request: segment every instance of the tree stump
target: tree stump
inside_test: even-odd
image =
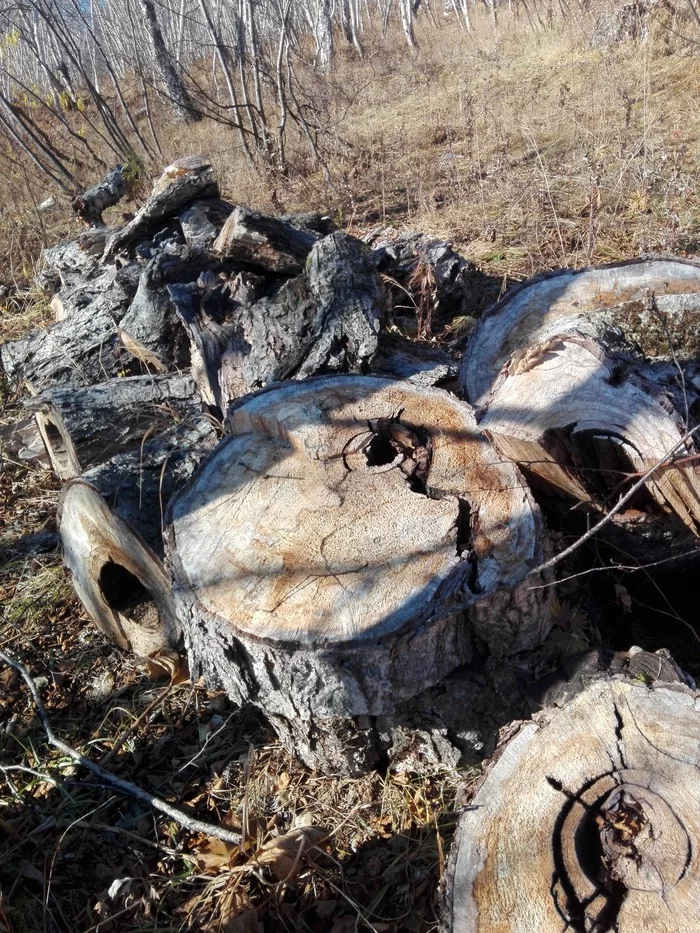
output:
[[[221,682],[232,700],[259,705],[302,759],[322,769],[344,768],[337,751],[339,732],[372,731],[352,718],[393,714],[398,703],[435,684],[482,648],[498,658],[540,645],[550,626],[545,590],[533,588],[527,576],[543,557],[543,534],[538,511],[516,468],[496,456],[476,427],[470,407],[442,391],[373,377],[341,376],[304,380],[264,392],[232,411],[228,422],[233,436],[225,439],[171,505],[166,544],[175,580],[174,590],[192,667]]]
[[[171,593],[171,582],[162,564],[164,512],[175,491],[186,483],[203,457],[214,445],[216,437],[213,427],[205,417],[177,425],[128,452],[119,454],[66,484],[59,499],[58,522],[65,564],[70,572],[77,596],[96,625],[119,646],[143,657],[177,641],[181,630]]]
[[[678,260],[647,260],[594,269],[558,272],[532,280],[506,296],[480,323],[463,360],[460,379],[463,393],[477,408],[479,425],[503,455],[516,462],[546,487],[603,512],[636,479],[673,451],[673,458],[646,482],[647,497],[637,501],[637,509],[674,515],[696,536],[700,527],[700,480],[697,443],[684,435],[697,424],[700,387],[700,266]]]
[[[445,876],[443,932],[453,933],[560,933],[565,930],[670,933],[700,931],[700,824],[700,695],[686,686],[616,676],[595,682],[561,709],[546,710],[527,723],[511,727],[475,797],[460,820]]]

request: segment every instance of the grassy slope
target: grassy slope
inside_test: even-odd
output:
[[[327,858],[302,859],[285,882],[258,868],[247,850],[225,851],[209,840],[194,839],[74,772],[67,762],[45,749],[40,728],[15,677],[0,671],[0,761],[33,769],[6,773],[0,792],[0,928],[26,933],[48,929],[87,931],[254,930],[259,919],[267,930],[433,930],[437,883],[454,819],[455,798],[462,799],[471,774],[369,777],[357,781],[318,779],[303,770],[272,742],[259,722],[198,685],[167,686],[106,643],[90,626],[71,595],[55,555],[26,559],[14,546],[21,534],[52,527],[57,485],[32,466],[6,463],[0,475],[0,641],[36,674],[55,726],[63,736],[97,759],[128,732],[109,767],[175,802],[191,805],[204,818],[240,825],[245,816],[259,843],[304,820],[328,827]],[[323,86],[330,126],[325,149],[336,187],[329,191],[300,148],[289,180],[270,181],[243,166],[231,148],[231,134],[215,128],[193,136],[163,133],[170,157],[195,150],[211,152],[228,196],[263,209],[324,208],[358,233],[385,223],[451,237],[465,254],[508,281],[546,267],[612,260],[648,251],[696,252],[700,235],[700,211],[696,197],[700,159],[700,63],[665,25],[656,26],[651,42],[596,51],[585,44],[589,20],[534,34],[504,18],[499,38],[481,21],[474,41],[447,24],[438,32],[419,30],[422,52],[413,62],[398,43],[374,52],[370,35],[366,60],[358,64],[343,51],[333,86]],[[40,242],[64,232],[36,213],[20,189],[4,195],[2,268],[7,279],[27,277]],[[47,321],[46,308],[29,296],[12,301],[0,317],[0,340]],[[16,417],[16,400],[3,396],[0,421]]]

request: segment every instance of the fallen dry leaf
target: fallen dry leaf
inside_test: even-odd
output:
[[[189,680],[189,671],[186,657],[171,649],[163,648],[146,658],[146,668],[150,680],[169,678],[174,686]]]
[[[320,844],[328,836],[328,832],[325,828],[310,826],[298,827],[283,835],[270,840],[261,847],[256,854],[256,860],[259,865],[270,869],[278,880],[289,882],[295,878],[308,858],[308,854]]]

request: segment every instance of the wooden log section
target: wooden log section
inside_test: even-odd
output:
[[[303,270],[305,262],[312,248],[321,235],[313,230],[296,227],[278,218],[266,216],[238,206],[226,220],[214,244],[214,252],[223,257],[255,265],[274,273],[297,274]]]
[[[550,626],[545,589],[532,589],[525,577],[543,556],[543,536],[539,513],[516,468],[496,456],[477,429],[470,408],[443,391],[374,377],[341,376],[311,379],[263,392],[232,411],[229,421],[231,432],[171,505],[166,543],[175,581],[174,590],[193,668],[222,683],[232,700],[258,704],[305,761],[326,770],[341,766],[325,740],[337,747],[339,731],[350,732],[349,718],[392,714],[401,700],[413,697],[474,657],[477,647],[500,657],[540,645]]]
[[[700,695],[684,685],[616,676],[595,682],[561,709],[549,709],[537,715],[533,721],[511,727],[475,797],[460,819],[445,877],[443,933],[562,933],[566,930],[626,933],[700,932]]]
[[[71,205],[76,214],[92,227],[105,227],[102,215],[104,210],[117,204],[126,192],[126,180],[123,173],[125,166],[119,165],[113,169],[96,185],[88,189],[74,198]]]
[[[461,368],[461,387],[467,398],[477,407],[479,424],[503,455],[521,465],[548,487],[598,510],[604,510],[637,478],[673,450],[673,462],[656,472],[646,485],[648,506],[675,515],[696,536],[700,527],[700,477],[697,454],[700,448],[694,439],[681,440],[697,422],[700,387],[700,266],[677,260],[651,260],[586,270],[554,273],[529,282],[504,298],[481,322],[469,346]]]
[[[239,301],[240,293],[234,298],[229,286],[214,279],[214,285],[170,286],[169,293],[190,338],[192,371],[204,400],[224,411],[232,401],[250,392],[287,378],[305,378],[320,372],[337,371],[361,372],[367,369],[377,349],[383,308],[381,286],[370,251],[358,240],[341,231],[320,239],[313,246],[303,273],[280,287],[270,295],[249,303]]]
[[[120,453],[139,447],[155,434],[161,434],[177,423],[198,421],[201,411],[201,404],[192,379],[184,376],[144,376],[114,379],[90,387],[53,389],[25,402],[25,407],[34,412],[39,430],[55,473],[62,480],[73,478]]]
[[[176,161],[164,169],[163,173],[156,183],[149,198],[132,220],[119,230],[108,240],[103,257],[103,262],[112,262],[119,251],[127,249],[134,241],[144,238],[153,229],[154,225],[175,214],[187,204],[199,198],[218,197],[219,191],[210,160],[200,156],[191,156]]]
[[[162,532],[164,512],[175,491],[186,483],[203,457],[216,443],[216,434],[209,420],[202,417],[195,421],[183,422],[131,451],[119,454],[66,484],[59,500],[58,521],[65,565],[70,572],[75,590],[89,616],[106,635],[121,647],[142,656],[177,642],[180,629],[171,592],[171,584],[162,564],[163,546]]]

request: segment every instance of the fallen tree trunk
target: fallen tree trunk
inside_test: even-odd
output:
[[[662,659],[652,655],[642,677],[604,675],[563,707],[538,714],[534,721],[510,727],[477,793],[460,820],[445,876],[443,933],[559,933],[563,930],[675,933],[679,930],[700,930],[700,824],[700,746],[697,739],[700,695],[681,683],[662,683],[655,675],[663,670],[663,680],[669,681]]]
[[[119,454],[66,484],[59,500],[58,521],[65,565],[70,572],[75,591],[92,620],[116,644],[141,656],[148,655],[167,645],[173,646],[179,638],[180,626],[171,592],[171,583],[162,563],[164,513],[173,494],[186,483],[203,457],[216,443],[214,427],[205,417],[183,422],[146,442],[136,450]]]
[[[476,428],[470,408],[442,391],[371,377],[349,376],[312,379],[263,392],[232,412],[228,437],[171,505],[166,544],[175,580],[175,595],[193,669],[222,684],[233,701],[258,704],[303,761],[324,771],[366,768],[374,733],[361,717],[393,715],[401,701],[413,698],[474,658],[479,647],[499,658],[539,646],[550,626],[546,592],[524,580],[543,554],[543,535],[538,512],[516,469],[493,454]]]
[[[697,442],[686,433],[697,424],[700,384],[700,266],[678,260],[650,260],[588,270],[559,272],[535,279],[506,296],[481,322],[466,352],[461,369],[461,388],[477,409],[479,425],[502,454],[520,465],[549,491],[553,490],[602,512],[633,482],[671,453],[673,457],[646,482],[647,498],[632,504],[638,509],[675,516],[695,536],[700,528],[700,479]]]
[[[181,376],[143,376],[110,380],[91,387],[72,387],[52,389],[24,403],[25,407],[34,412],[39,430],[55,473],[62,480],[73,478],[118,454],[140,447],[154,434],[161,434],[174,424],[195,422],[201,414],[201,404],[192,379]]]

